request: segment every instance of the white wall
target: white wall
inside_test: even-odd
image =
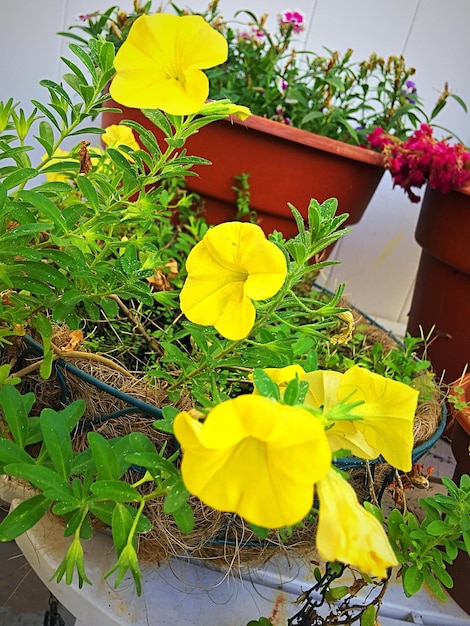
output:
[[[404,54],[407,64],[417,68],[415,79],[420,93],[430,110],[445,82],[470,105],[470,76],[467,63],[470,56],[470,38],[467,33],[470,22],[470,0],[324,0],[296,0],[291,4],[285,0],[220,0],[220,8],[225,17],[230,18],[235,10],[247,8],[259,14],[267,11],[273,18],[278,12],[291,8],[301,9],[307,15],[306,48],[319,51],[324,46],[342,51],[353,47],[357,60],[364,58],[374,51],[383,56]],[[334,255],[343,262],[324,278],[331,287],[337,282],[346,282],[346,291],[352,302],[372,316],[384,321],[390,328],[401,331],[406,323],[406,317],[420,250],[412,237],[420,206],[411,204],[400,189],[393,190],[390,176],[386,173],[361,222],[340,243]],[[67,41],[55,34],[78,20],[77,15],[108,8],[113,3],[103,0],[0,0],[2,17],[0,23],[0,101],[12,96],[26,107],[31,98],[40,98],[43,90],[37,83],[44,78],[60,79],[61,65],[58,57],[66,52]],[[440,117],[440,123],[460,136],[464,142],[470,143],[469,117],[455,104],[451,103]],[[177,4],[201,11],[207,6],[206,0],[189,0]],[[132,0],[122,0],[120,5],[123,10],[131,10]]]

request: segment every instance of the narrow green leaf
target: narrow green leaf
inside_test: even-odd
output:
[[[44,120],[39,122],[39,135],[42,141],[42,145],[46,148],[48,156],[52,156],[54,141],[54,134],[52,129],[51,124]],[[49,145],[49,150],[45,147]]]
[[[34,393],[22,395],[13,385],[6,385],[0,388],[0,405],[3,410],[3,416],[14,439],[20,448],[25,448],[28,432],[28,415],[34,401]]]
[[[77,179],[77,183],[80,190],[83,195],[89,202],[93,209],[98,213],[100,205],[98,193],[89,179],[85,176],[79,176]]]
[[[276,400],[280,400],[280,391],[278,385],[272,381],[268,374],[265,373],[262,369],[256,368],[253,373],[253,378],[256,389],[259,394],[265,397],[272,398]]]
[[[112,514],[112,531],[113,541],[118,557],[126,545],[132,528],[133,519],[128,510],[124,505],[117,503]]]
[[[23,200],[30,203],[39,210],[41,216],[51,221],[61,232],[65,232],[67,227],[65,219],[61,212],[53,202],[45,195],[31,190],[23,190],[17,195]]]
[[[43,496],[42,494],[38,494],[22,502],[13,510],[6,517],[0,524],[0,541],[9,541],[13,540],[28,530],[38,522],[43,517],[50,507],[51,501]]]
[[[100,480],[118,480],[121,474],[119,460],[110,442],[98,433],[94,432],[89,432],[87,435],[87,439],[90,445],[97,470],[97,475]]]
[[[38,175],[38,170],[31,168],[23,168],[17,170],[13,172],[5,178],[3,182],[4,188],[9,189],[16,187],[25,183],[29,180],[33,178]]]
[[[27,452],[16,443],[15,442],[5,438],[0,438],[0,473],[2,473],[2,466],[12,463],[18,463],[34,465],[34,461]]]
[[[194,527],[194,515],[193,510],[190,505],[186,502],[177,510],[173,511],[172,515],[179,529],[184,533],[188,533],[192,531]]]
[[[63,494],[70,493],[69,483],[53,470],[47,467],[38,465],[13,463],[5,466],[5,472],[18,478],[26,480],[39,489],[43,491],[49,488],[54,488],[58,490]]]
[[[170,488],[170,490],[166,495],[163,509],[165,513],[170,514],[182,507],[190,496],[189,492],[185,487],[181,476],[172,476],[165,481],[164,486]]]
[[[109,500],[117,502],[139,502],[143,497],[128,483],[117,480],[101,480],[91,485],[91,490],[94,495],[101,499],[106,501]]]
[[[70,477],[73,454],[72,445],[67,426],[59,414],[51,410],[42,410],[40,417],[40,425],[43,436],[43,440],[48,454],[57,473],[61,475],[66,481]]]

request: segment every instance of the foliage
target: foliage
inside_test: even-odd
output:
[[[110,335],[126,323],[142,336],[153,359],[146,370],[149,379],[165,382],[168,399],[155,428],[170,435],[160,450],[140,431],[106,440],[96,432],[87,433],[87,449],[75,452],[71,441],[85,407],[79,400],[64,408],[35,410],[33,392],[17,388],[31,368],[12,370],[9,364],[0,365],[0,403],[3,427],[0,437],[0,472],[28,481],[38,492],[11,512],[0,525],[0,540],[7,541],[31,528],[50,509],[65,520],[64,534],[73,540],[54,577],[69,584],[77,575],[80,586],[88,582],[81,543],[93,535],[93,517],[111,526],[117,561],[107,575],[115,574],[116,587],[129,571],[140,594],[141,576],[136,550],[137,536],[151,529],[144,506],[155,499],[183,532],[190,532],[194,524],[187,479],[183,478],[187,446],[200,437],[201,448],[220,437],[249,452],[254,441],[277,462],[278,474],[287,485],[273,489],[272,505],[289,512],[292,483],[300,484],[306,517],[316,512],[313,496],[316,482],[345,480],[330,464],[338,448],[330,449],[329,437],[347,421],[358,449],[368,449],[362,458],[371,459],[396,448],[400,466],[411,466],[412,424],[418,394],[408,380],[421,367],[396,358],[383,359],[386,370],[404,379],[392,381],[362,367],[347,367],[345,373],[318,370],[318,356],[311,347],[329,342],[345,309],[340,304],[341,289],[326,298],[299,294],[297,286],[331,262],[315,262],[319,254],[346,233],[334,199],[310,202],[305,223],[296,207],[290,206],[299,234],[287,241],[276,231],[266,238],[258,227],[245,221],[212,228],[191,212],[191,198],[180,191],[179,182],[204,160],[186,154],[184,141],[206,124],[245,111],[226,100],[204,104],[200,111],[176,116],[160,110],[144,110],[144,114],[165,133],[166,145],[159,145],[152,133],[133,121],[124,122],[138,140],[137,148],[124,143],[93,149],[78,137],[83,133],[102,133],[92,122],[103,109],[107,96],[103,91],[114,74],[114,45],[101,38],[90,40],[86,47],[70,44],[73,59],[63,58],[68,70],[61,84],[45,79],[46,103],[36,101],[29,117],[11,100],[0,104],[0,342],[3,348],[27,333],[41,338],[44,353],[39,365],[42,378],[50,377],[54,360],[68,353],[54,345],[54,324],[85,331],[108,354]],[[359,503],[346,482],[349,507],[342,518],[362,530],[374,526],[367,539],[373,576],[381,578],[396,561],[381,525]],[[227,471],[233,489],[253,489],[243,477],[251,467],[238,461],[238,472]],[[348,539],[341,556],[361,569],[364,554]],[[200,312],[197,299],[187,306],[181,296],[188,284],[210,301]],[[263,404],[264,412],[247,412],[225,420],[235,404]],[[171,406],[185,392],[191,399],[193,412],[180,412]],[[37,165],[30,157],[34,135],[46,154]],[[225,330],[243,317],[243,333],[234,337]],[[299,466],[292,470],[284,438],[297,455]],[[218,498],[221,479],[211,467],[210,480]],[[140,321],[144,315],[158,320],[149,333]],[[211,436],[214,415],[222,415],[224,424]],[[80,142],[65,154],[60,151],[65,139]],[[247,520],[260,535],[267,531],[256,518]],[[321,440],[322,464],[310,451]],[[92,337],[91,328],[102,325],[109,332]],[[154,288],[157,276],[168,285],[163,291]],[[376,368],[381,357],[374,354],[367,367]],[[187,428],[186,437],[178,437],[178,423]],[[322,543],[334,551],[328,531]],[[278,507],[279,493],[287,493],[283,507]],[[314,397],[319,381],[327,385]],[[291,529],[281,528],[281,534],[287,538]],[[222,316],[226,325],[215,330]],[[282,426],[273,437],[274,423]],[[355,431],[362,420],[364,432]],[[249,401],[238,402],[243,392]],[[337,532],[347,532],[339,523]]]
[[[418,502],[427,514],[421,524],[414,514],[409,511],[403,514],[397,509],[392,510],[388,519],[388,535],[401,564],[401,572],[405,594],[411,596],[419,591],[425,582],[437,597],[444,601],[446,597],[442,587],[452,588],[452,579],[446,568],[457,556],[459,550],[470,551],[470,477],[464,473],[458,486],[449,478],[442,478],[442,482],[447,490],[447,494],[437,494],[432,497],[422,498]]]
[[[277,29],[273,33],[267,26],[268,15],[258,16],[250,10],[239,10],[228,23],[219,12],[217,0],[200,14],[226,37],[229,49],[227,62],[207,71],[210,83],[210,97],[216,100],[225,98],[248,107],[254,114],[356,145],[364,145],[367,133],[380,126],[402,140],[421,122],[432,122],[451,97],[463,105],[460,99],[445,88],[429,116],[425,112],[415,84],[411,79],[416,69],[407,66],[402,56],[394,56],[384,59],[373,53],[366,59],[360,61],[353,59],[353,50],[349,49],[342,53],[325,48],[323,53],[305,50],[299,36],[305,28],[305,18],[300,11],[287,11],[277,17]],[[130,28],[138,17],[152,12],[151,2],[140,5],[137,1],[134,12],[127,14],[116,7],[81,17],[83,24],[76,24],[63,34],[85,44],[88,37],[102,35],[118,49],[126,39]],[[180,15],[194,12],[171,3],[172,8]],[[86,35],[77,35],[77,30]]]

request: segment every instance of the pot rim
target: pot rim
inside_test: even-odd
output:
[[[374,166],[384,169],[385,160],[382,154],[365,147],[353,145],[308,131],[284,124],[280,122],[252,114],[243,121],[234,114],[221,121],[226,122],[271,135],[331,153],[367,163]]]

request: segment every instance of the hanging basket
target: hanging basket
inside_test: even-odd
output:
[[[108,439],[139,430],[149,437],[159,450],[164,444],[169,454],[177,450],[177,444],[172,436],[158,431],[153,426],[154,421],[162,417],[161,408],[170,402],[163,386],[152,386],[116,367],[105,365],[83,352],[83,357],[61,358],[54,362],[53,376],[45,381],[36,373],[23,379],[24,392],[34,389],[37,400],[36,412],[47,406],[58,409],[78,398],[86,400],[86,410],[76,429],[74,445],[76,451],[82,451],[87,445],[86,433],[92,429]],[[194,530],[187,534],[181,532],[171,516],[164,513],[162,499],[152,500],[144,511],[152,525],[151,531],[140,536],[138,549],[140,561],[161,564],[173,556],[182,555],[215,565],[232,568],[242,566],[256,567],[266,562],[275,555],[292,554],[306,559],[319,558],[313,549],[316,523],[305,521],[300,528],[293,528],[288,543],[277,530],[271,531],[266,539],[260,540],[238,515],[213,510],[192,496],[190,503],[194,511],[195,521]],[[371,485],[380,498],[393,478],[394,469],[381,458],[366,463],[354,456],[335,461],[337,466],[350,474],[350,480],[361,502],[370,496]],[[414,464],[435,444],[445,426],[445,408],[438,397],[419,406],[414,427],[415,447],[412,454]],[[357,327],[366,324],[369,342],[380,341],[384,346],[393,347],[399,341],[365,316],[354,310]],[[42,357],[42,346],[27,335],[15,349],[18,369]],[[176,404],[178,410],[192,409],[189,396],[182,395]],[[139,468],[130,468],[128,477],[131,483],[142,477]]]

